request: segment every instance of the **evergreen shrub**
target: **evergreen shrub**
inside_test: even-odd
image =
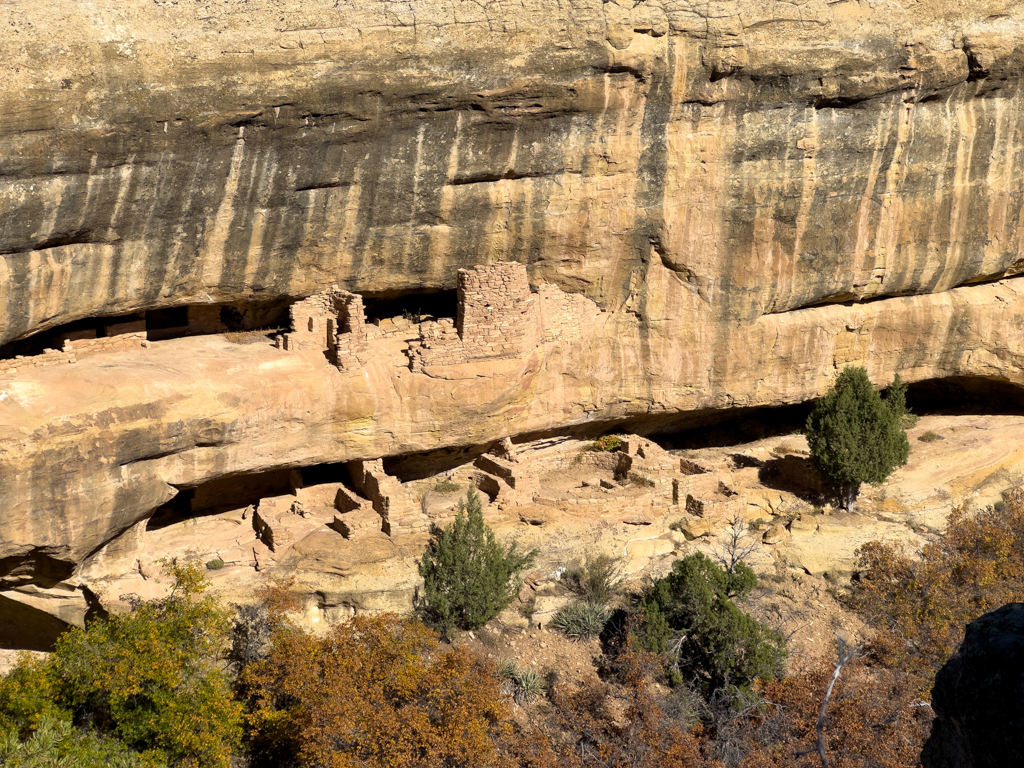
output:
[[[415,598],[416,611],[423,621],[450,639],[456,630],[472,630],[483,626],[507,607],[518,594],[522,586],[521,573],[535,562],[536,550],[521,553],[514,543],[506,548],[497,541],[493,532],[484,522],[480,498],[474,489],[469,488],[465,499],[459,501],[456,519],[448,526],[434,530],[428,547],[419,563],[419,571],[424,580],[422,591]]]
[[[773,679],[781,670],[787,653],[783,637],[743,612],[733,601],[745,598],[757,584],[757,577],[743,561],[736,563],[730,574],[702,553],[697,553],[674,562],[670,573],[653,584],[641,597],[640,645],[643,649],[665,655],[670,678],[676,683],[691,677],[707,696],[722,689],[747,693],[755,679]]]
[[[905,400],[906,388],[897,374],[884,400],[873,387],[863,367],[848,367],[839,376],[834,386],[817,404],[808,418],[805,429],[812,461],[821,474],[840,489],[844,506],[850,512],[858,488],[862,482],[880,484],[897,468],[906,464],[909,453],[909,444],[903,424],[907,414]]]

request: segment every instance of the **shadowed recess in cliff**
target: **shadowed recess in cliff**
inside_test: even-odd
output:
[[[182,489],[173,499],[156,509],[147,524],[147,530],[157,530],[198,517],[239,509],[258,502],[261,498],[292,493],[297,485],[301,485],[300,470],[284,468],[222,476],[195,487]]]
[[[927,296],[933,291],[927,290],[917,291],[903,290],[866,296],[846,290],[832,295],[816,299],[810,303],[764,312],[767,315],[792,313],[840,304],[849,307],[912,296]],[[989,274],[971,277],[940,292],[967,286],[980,286],[1018,279],[1024,277],[1020,272],[1021,264],[1016,262],[1008,268],[995,274]]]
[[[366,321],[372,323],[380,320],[402,316],[417,322],[426,315],[435,318],[455,318],[457,314],[458,302],[457,290],[442,290],[422,289],[424,290],[390,291],[375,293],[362,293]]]
[[[66,341],[86,341],[144,332],[150,341],[159,341],[188,336],[233,333],[263,330],[277,330],[287,326],[290,298],[190,305],[118,315],[85,318],[51,328],[0,346],[0,359],[39,355],[48,349],[61,350]]]
[[[0,345],[0,359],[11,358],[19,355],[30,356],[41,354],[47,349],[60,350],[66,340],[73,341],[112,337],[125,333],[144,330],[144,321],[141,313],[87,318],[68,323],[16,340]]]
[[[909,384],[907,392],[907,404],[912,412],[919,415],[933,414],[938,415],[975,415],[1024,414],[1024,388],[1007,381],[977,377],[952,377]]]
[[[61,554],[60,549],[36,548],[29,551],[0,559],[0,582],[10,586],[22,583],[34,583],[50,586],[70,577],[74,571],[74,564],[57,556]]]
[[[288,308],[292,302],[287,297],[257,301],[200,304],[150,310],[145,313],[145,329],[150,340],[157,341],[188,336],[262,330],[278,330],[288,325]]]
[[[0,648],[49,652],[53,650],[54,645],[59,636],[69,629],[70,625],[59,618],[35,607],[23,603],[16,599],[11,599],[0,592]]]
[[[473,461],[488,450],[495,443],[487,443],[479,445],[455,447],[426,452],[404,454],[385,458],[383,464],[385,471],[402,482],[409,482],[448,472]]]
[[[781,436],[802,431],[808,415],[816,400],[787,406],[706,410],[680,414],[646,416],[627,420],[553,431],[547,433],[516,436],[515,441],[521,442],[559,435],[585,439],[619,431],[645,435],[669,450],[731,446],[775,436]],[[916,415],[977,415],[1024,414],[1024,388],[1007,381],[977,377],[949,377],[908,384],[907,401],[909,410]]]
[[[297,489],[331,483],[340,483],[355,491],[349,462],[310,465],[299,468],[272,468],[263,471],[240,473],[219,477],[191,488],[184,488],[171,500],[154,511],[146,526],[149,531],[157,530],[198,518],[244,508],[256,504],[263,498],[295,494]]]

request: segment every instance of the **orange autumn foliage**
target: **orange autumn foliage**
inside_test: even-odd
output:
[[[506,708],[494,670],[461,648],[441,648],[436,635],[422,624],[392,615],[358,617],[320,637],[286,626],[278,631],[268,658],[250,665],[243,673],[243,683],[254,695],[250,722],[255,732],[254,751],[270,764],[296,754],[300,765],[333,768],[428,768],[449,767],[484,768],[500,762],[491,736],[499,732]]]
[[[925,703],[916,699],[905,675],[884,669],[872,669],[855,660],[844,667],[827,710],[824,732],[830,768],[907,768],[918,764],[919,753],[930,729],[931,711]],[[825,691],[833,670],[831,665],[823,664],[812,671],[767,683],[761,692],[765,705],[761,714],[753,717],[747,725],[747,737],[753,748],[741,764],[741,768],[817,768],[820,764],[816,746],[816,724]]]
[[[964,626],[985,613],[1007,603],[1024,599],[1024,490],[1015,489],[1003,504],[974,513],[959,508],[951,514],[944,537],[924,547],[918,558],[892,544],[873,542],[858,550],[858,567],[864,576],[851,592],[851,605],[878,631],[869,648],[871,655],[883,666],[911,671],[921,676],[921,692],[927,691],[938,668],[952,655],[964,637]]]

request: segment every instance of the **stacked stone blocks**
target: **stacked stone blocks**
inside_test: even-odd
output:
[[[291,351],[327,351],[329,359],[341,370],[350,370],[365,364],[368,360],[367,331],[362,297],[334,286],[328,290],[315,294],[293,305],[290,310],[292,332],[278,336],[277,347]]]
[[[94,354],[140,348],[148,344],[145,329],[108,337],[75,340],[65,339],[61,350],[48,349],[39,355],[27,356],[20,356],[7,360],[0,360],[0,377],[12,376],[21,370],[63,364],[76,363],[79,359]]]
[[[564,293],[554,285],[541,285],[537,294],[531,293],[526,267],[518,262],[501,262],[458,272],[458,317],[424,321],[418,325],[418,339],[410,341],[408,350],[411,371],[422,372],[425,367],[448,366],[494,359],[518,358],[529,348],[545,342],[576,341],[583,337],[583,330],[601,313],[596,304],[581,295]],[[278,338],[278,346],[287,350],[327,352],[329,358],[340,370],[351,370],[366,364],[369,358],[369,340],[405,335],[407,321],[397,318],[382,322],[381,327],[367,326],[361,297],[335,287],[311,296],[290,307],[292,331]]]
[[[514,262],[503,262],[458,272],[458,317],[454,323],[449,319],[421,324],[420,341],[410,344],[411,369],[421,372],[424,367],[452,365],[494,358],[517,357],[523,353],[527,334],[536,321],[535,306],[524,265]]]
[[[413,494],[403,487],[398,479],[387,474],[384,469],[382,459],[377,459],[372,461],[354,461],[349,465],[353,483],[361,494],[372,502],[372,507],[382,519],[382,531],[392,536],[399,534],[428,531],[430,523]]]

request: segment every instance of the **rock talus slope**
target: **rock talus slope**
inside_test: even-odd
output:
[[[65,584],[86,559],[128,534],[177,493],[232,474],[485,444],[504,437],[625,421],[647,430],[726,409],[795,403],[819,396],[843,364],[865,364],[880,385],[897,369],[908,382],[956,376],[1022,382],[1022,211],[1024,33],[1013,3],[803,1],[494,3],[279,2],[125,2],[100,8],[62,0],[2,6],[4,87],[0,100],[0,344],[79,320],[186,305],[293,301],[333,285],[374,298],[455,288],[457,269],[508,260],[526,264],[530,281],[585,296],[597,306],[578,339],[540,342],[513,358],[441,370],[410,371],[402,343],[377,341],[361,369],[339,372],[318,357],[209,339],[181,339],[0,377],[0,578],[11,587]]]

